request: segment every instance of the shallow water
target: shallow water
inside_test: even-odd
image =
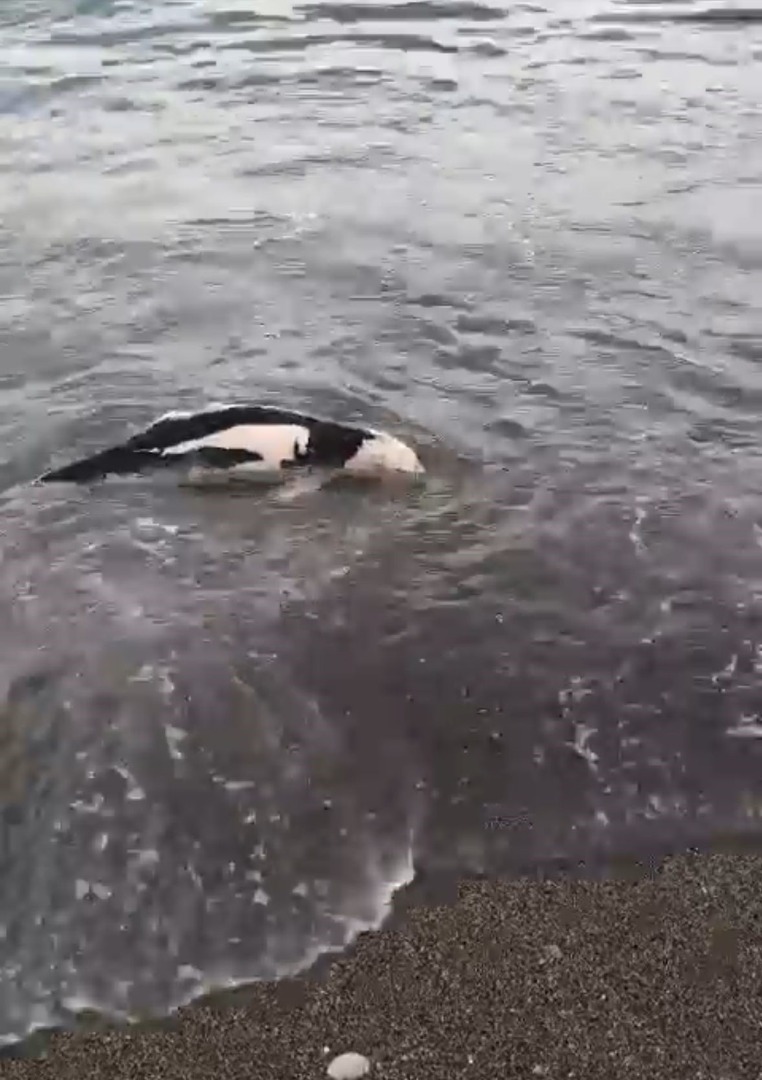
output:
[[[762,114],[758,108],[762,25],[749,8],[585,0],[540,4],[457,2],[265,4],[255,0],[6,0],[0,11],[0,472],[3,524],[0,552],[0,1038],[11,1039],[93,1004],[116,1015],[163,1011],[208,987],[286,972],[380,919],[393,888],[421,868],[498,871],[552,857],[620,852],[761,830],[762,472],[758,415],[762,394]],[[80,491],[29,486],[42,469],[119,438],[165,409],[236,399],[261,400],[391,427],[417,443],[430,471],[423,489],[338,488],[283,505],[270,493],[195,492],[141,479]]]

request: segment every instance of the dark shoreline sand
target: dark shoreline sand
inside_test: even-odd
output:
[[[384,929],[363,934],[345,954],[323,959],[305,975],[276,984],[259,983],[203,1000],[158,1023],[86,1034],[55,1034],[45,1041],[44,1058],[0,1060],[0,1077],[42,1080],[291,1080],[324,1076],[332,1056],[352,1049],[371,1059],[371,1076],[409,1080],[499,1077],[678,1080],[757,1080],[762,1074],[762,853],[740,846],[735,850],[687,853],[650,864],[622,864],[591,880],[581,868],[508,880],[460,882],[452,903],[427,905],[424,886],[404,891]]]

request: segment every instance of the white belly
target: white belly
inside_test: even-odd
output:
[[[244,450],[260,455],[261,459],[236,464],[230,471],[241,473],[279,470],[284,462],[295,461],[295,447],[299,454],[306,451],[309,439],[309,428],[298,425],[263,425],[240,425],[166,448],[163,453],[169,455],[183,455],[205,447],[212,447],[235,450]]]

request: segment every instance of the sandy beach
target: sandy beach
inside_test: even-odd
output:
[[[334,1055],[353,1050],[369,1058],[372,1076],[401,1080],[453,1077],[579,1078],[650,1077],[733,1080],[759,1077],[760,997],[762,982],[762,854],[741,852],[683,854],[652,867],[630,868],[604,880],[586,880],[577,874],[461,883],[453,903],[420,906],[403,896],[384,929],[362,935],[345,955],[322,961],[302,977],[275,984],[257,984],[195,1004],[159,1024],[86,1034],[55,1035],[35,1059],[0,1061],[2,1077],[66,1080],[291,1080],[324,1076]]]

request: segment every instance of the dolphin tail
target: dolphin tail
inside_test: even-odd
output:
[[[60,468],[47,471],[37,479],[41,483],[58,482],[86,483],[102,479],[110,475],[130,475],[169,464],[166,457],[156,451],[131,449],[122,446],[109,449],[71,463]]]

